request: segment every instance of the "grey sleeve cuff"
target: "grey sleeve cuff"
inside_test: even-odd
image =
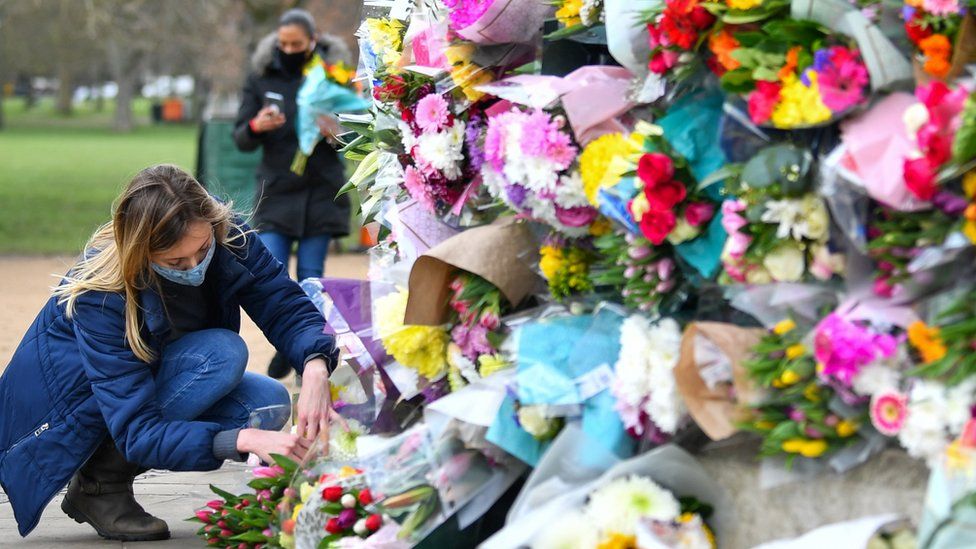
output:
[[[213,452],[215,457],[219,460],[245,461],[246,457],[241,454],[237,449],[237,440],[241,429],[234,429],[219,432],[215,436],[213,442]]]
[[[327,369],[330,373],[336,368],[332,363],[332,359],[327,355],[323,353],[313,353],[306,357],[303,363],[303,368],[311,360],[317,358],[322,358],[326,363]]]

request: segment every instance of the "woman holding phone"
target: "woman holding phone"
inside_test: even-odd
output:
[[[297,245],[297,280],[322,276],[329,243],[335,238],[349,234],[350,204],[347,196],[336,197],[345,181],[343,165],[331,143],[340,127],[333,117],[321,117],[318,122],[326,141],[315,148],[301,176],[290,170],[299,144],[294,122],[297,115],[296,97],[303,80],[303,69],[317,50],[325,62],[349,61],[349,51],[340,38],[316,34],[313,17],[306,10],[292,9],[281,16],[276,31],[260,41],[252,57],[252,71],[245,83],[234,133],[235,143],[243,152],[262,148],[262,159],[256,174],[257,186],[254,222],[264,244],[287,269],[293,246]],[[291,369],[284,356],[277,354],[269,367],[268,374],[276,379],[286,376]]]
[[[133,477],[149,468],[202,471],[216,469],[227,459],[240,460],[250,452],[270,463],[272,453],[301,459],[316,436],[326,437],[330,421],[336,417],[330,402],[329,375],[339,357],[332,337],[323,334],[324,318],[254,233],[224,204],[214,199],[192,176],[171,165],[150,166],[135,176],[114,205],[112,219],[93,235],[84,254],[63,279],[26,333],[0,380],[0,485],[10,500],[21,536],[33,530],[49,500],[68,483],[61,509],[76,521],[90,523],[103,538],[127,541],[168,539],[168,524],[146,512],[133,498]],[[298,433],[280,432],[288,416],[262,430],[247,427],[250,413],[271,405],[290,406],[290,395],[280,382],[246,371],[248,349],[238,333],[242,306],[269,339],[305,376],[297,405]]]

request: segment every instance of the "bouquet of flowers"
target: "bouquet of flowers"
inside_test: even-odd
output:
[[[614,231],[596,238],[595,243],[599,256],[591,272],[592,284],[597,287],[607,286],[618,292],[624,304],[630,308],[651,314],[663,308],[669,309],[678,304],[670,302],[668,298],[679,295],[681,276],[676,262],[670,249],[664,246],[655,246],[642,236]]]
[[[952,171],[945,169],[952,164],[959,166],[968,163],[976,153],[973,143],[974,124],[973,105],[969,90],[962,86],[953,89],[938,80],[917,88],[916,93],[919,102],[908,109],[904,116],[907,131],[919,148],[914,154],[904,161],[904,177],[907,188],[917,197],[926,201],[935,201],[940,190],[939,180],[944,179]],[[945,209],[953,203],[947,196],[938,205]]]
[[[726,200],[722,205],[723,225],[729,235],[722,256],[725,282],[744,282],[752,284],[801,281],[809,275],[820,280],[827,280],[843,270],[843,259],[828,248],[830,219],[823,199],[811,189],[809,152],[786,145],[776,145],[763,150],[745,165],[740,176],[727,183],[729,194],[738,198]]]
[[[636,438],[645,438],[655,443],[663,443],[678,430],[686,416],[684,403],[677,390],[673,371],[678,362],[682,334],[679,324],[671,318],[665,318],[653,323],[648,318],[641,315],[634,315],[625,319],[621,327],[620,343],[620,354],[614,367],[615,378],[610,388],[617,402],[616,407],[628,432]]]
[[[976,289],[971,288],[962,293],[953,303],[939,312],[934,325],[919,321],[909,327],[908,332],[909,343],[920,359],[921,365],[912,373],[921,377],[943,379],[950,386],[955,386],[976,376],[976,356],[973,352],[976,341]]]
[[[903,291],[904,284],[912,279],[912,275],[909,271],[909,265],[926,247],[938,245],[944,242],[953,228],[954,220],[939,210],[932,210],[921,212],[900,212],[884,206],[877,205],[871,217],[868,227],[868,246],[869,254],[875,261],[875,270],[873,288],[874,293],[882,297],[892,297]]]
[[[909,380],[907,392],[897,387],[880,392],[872,398],[870,413],[872,423],[879,432],[889,436],[897,436],[898,442],[914,457],[926,460],[930,466],[935,464],[952,440],[961,433],[971,415],[970,411],[976,399],[976,381],[970,379],[950,388],[940,381],[917,378]]]
[[[604,13],[603,0],[551,0],[556,9],[555,16],[562,27],[559,31],[547,35],[546,39],[555,39],[564,38],[585,30],[604,21]]]
[[[498,350],[505,336],[501,317],[511,308],[499,289],[482,277],[466,272],[460,272],[450,283],[451,294],[449,302],[452,313],[451,342],[448,346],[448,360],[450,367],[448,378],[452,390],[456,390],[474,381],[512,366]]]
[[[357,32],[362,52],[361,61],[371,77],[381,77],[386,74],[394,74],[399,71],[397,65],[402,55],[403,47],[403,40],[406,29],[402,22],[393,18],[367,18]]]
[[[761,403],[750,408],[750,421],[742,423],[743,429],[757,433],[763,437],[760,454],[764,456],[785,455],[788,468],[797,457],[818,458],[852,444],[868,418],[867,405],[863,400],[851,399],[845,407],[835,406],[834,398],[843,398],[832,385],[822,383],[818,373],[817,360],[825,355],[849,353],[857,351],[837,346],[818,350],[817,355],[803,342],[804,336],[793,321],[788,319],[777,324],[753,349],[754,358],[744,364],[755,382],[767,389],[768,393]],[[828,376],[839,375],[845,379],[849,371],[834,368]]]
[[[209,489],[222,498],[208,502],[205,508],[197,511],[191,521],[203,524],[196,533],[212,547],[259,549],[263,547],[280,545],[281,541],[273,528],[279,503],[288,496],[289,482],[298,465],[283,456],[274,456],[276,462],[273,466],[257,467],[253,470],[254,477],[248,484],[254,493],[235,495],[212,485]]]
[[[846,39],[828,34],[815,22],[788,19],[777,19],[765,23],[757,30],[722,31],[708,44],[719,62],[712,64],[713,71],[719,74],[722,87],[726,92],[743,96],[748,104],[748,113],[754,123],[784,129],[809,127],[829,123],[868,100],[869,73],[857,49]]]
[[[305,163],[323,137],[317,123],[319,116],[364,111],[369,108],[369,103],[360,95],[359,90],[353,82],[355,72],[340,61],[328,63],[317,52],[304,68],[304,80],[298,92],[296,100],[298,108],[296,124],[299,146],[290,170],[298,174],[304,173]]]
[[[971,45],[965,43],[964,39],[972,40],[973,24],[968,10],[972,10],[976,4],[969,0],[906,0],[902,13],[906,35],[917,50],[917,55],[924,71],[929,76],[942,79],[958,76],[966,62],[966,57],[972,54]],[[963,31],[964,27],[968,28],[968,34]]]
[[[470,109],[459,116],[453,113],[449,99],[436,92],[432,83],[426,83],[418,90],[416,103],[409,104],[401,100],[401,115],[403,120],[400,125],[404,153],[400,157],[404,170],[404,186],[408,194],[431,213],[459,212],[460,208],[471,193],[470,187],[478,187],[476,181],[480,160],[469,147],[468,135],[477,135],[482,120],[479,109]]]
[[[681,499],[646,476],[630,475],[610,480],[590,493],[587,503],[581,510],[564,513],[557,522],[549,525],[531,544],[532,549],[553,549],[565,547],[683,547],[697,549],[710,549],[717,546],[714,535],[706,522],[713,512],[712,506],[691,497]]]
[[[481,173],[490,194],[521,215],[546,224],[567,236],[579,237],[589,235],[589,227],[597,219],[598,213],[587,201],[579,171],[575,166],[578,150],[564,117],[539,110],[524,111],[515,107],[489,118],[483,144],[484,156]]]
[[[374,333],[381,341],[387,352],[398,362],[404,366],[414,370],[429,381],[441,380],[448,370],[447,356],[450,337],[446,329],[441,326],[404,325],[404,318],[407,306],[408,290],[402,289],[375,300],[374,325]]]
[[[560,300],[579,294],[584,294],[593,290],[593,283],[588,275],[591,266],[597,258],[594,252],[587,244],[585,240],[573,240],[551,235],[540,249],[540,262],[539,267],[543,276],[547,282],[551,294],[555,299]]]

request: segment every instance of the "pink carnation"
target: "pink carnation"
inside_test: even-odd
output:
[[[408,166],[404,172],[404,185],[409,195],[429,212],[434,212],[436,206],[435,202],[428,191],[425,180],[421,172],[412,166]]]

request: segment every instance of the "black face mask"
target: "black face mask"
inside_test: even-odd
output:
[[[297,73],[301,71],[309,56],[308,51],[303,51],[292,53],[285,53],[280,48],[276,48],[276,54],[279,64],[286,72],[293,73]]]

